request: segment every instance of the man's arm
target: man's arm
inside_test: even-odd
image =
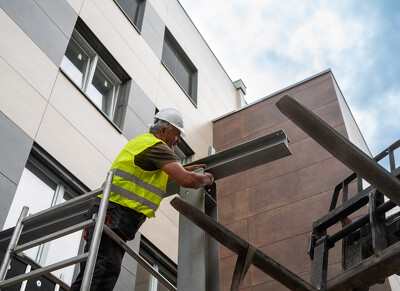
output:
[[[187,171],[191,172],[196,170],[200,168],[206,169],[206,164],[197,164],[189,166],[184,166],[184,169]]]
[[[160,168],[169,176],[169,177],[177,182],[181,186],[186,188],[190,188],[197,189],[206,186],[213,184],[214,179],[213,174],[206,172],[204,174],[200,174],[192,172],[185,170],[181,164],[177,162],[173,162],[165,165]],[[199,166],[195,168],[197,169],[204,166]]]

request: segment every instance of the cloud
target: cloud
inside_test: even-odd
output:
[[[250,102],[263,97],[331,67],[331,69],[371,149],[375,154],[398,138],[398,113],[400,109],[399,99],[400,85],[397,80],[400,73],[400,58],[397,53],[400,43],[400,2],[396,1],[318,1],[226,0],[213,1],[209,0],[196,1],[192,0],[180,0],[219,60],[233,80],[241,78],[247,86],[247,94],[246,99]],[[385,138],[384,133],[390,138]]]

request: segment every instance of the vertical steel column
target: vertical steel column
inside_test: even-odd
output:
[[[88,291],[90,288],[94,270],[96,260],[103,230],[104,222],[106,217],[107,209],[108,204],[111,191],[111,187],[113,179],[113,171],[109,171],[107,176],[102,197],[100,204],[95,226],[94,227],[93,237],[89,251],[88,257],[82,281],[81,287],[81,291]]]
[[[197,227],[180,213],[179,222],[179,235],[178,258],[178,280],[177,289],[180,291],[206,291],[206,264],[205,235],[204,231]],[[191,189],[180,187],[180,197],[204,213],[205,210],[205,205],[204,188],[195,189]],[[201,169],[195,172],[202,173],[205,171]]]
[[[319,290],[327,290],[327,277],[328,259],[328,255],[329,249],[326,239],[314,248],[314,253],[312,262],[311,273],[311,277],[310,284],[314,287]]]
[[[20,216],[18,220],[11,238],[7,249],[4,256],[3,261],[0,268],[0,281],[4,281],[5,278],[8,270],[9,265],[11,261],[11,253],[18,241],[22,231],[23,225],[22,220],[27,216],[29,209],[28,207],[24,206],[21,212]]]
[[[220,290],[220,279],[219,256],[219,248],[218,241],[213,238],[210,234],[206,233],[206,280],[207,284],[206,286],[206,290],[211,290],[215,291]],[[215,182],[210,187],[206,187],[205,204],[205,213],[210,217],[216,221],[218,221],[218,216],[217,193],[217,186]]]

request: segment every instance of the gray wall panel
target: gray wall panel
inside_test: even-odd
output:
[[[34,141],[0,111],[0,191],[0,196],[2,200],[0,204],[0,226],[3,226],[14,196],[18,184]]]
[[[148,125],[153,123],[153,119],[155,112],[155,107],[152,102],[147,96],[139,87],[136,82],[132,81],[131,88],[129,95],[128,105],[133,112],[135,112],[138,117],[142,120],[144,124]]]
[[[128,107],[126,111],[125,121],[124,124],[123,135],[129,140],[130,140],[140,135],[148,132],[148,126]]]
[[[0,226],[2,230],[6,219],[17,188],[17,185],[16,185],[7,178],[0,173],[0,195],[1,199],[0,208]]]
[[[32,148],[33,140],[1,112],[0,113],[0,173],[1,173],[15,184],[18,184],[31,149]]]
[[[122,264],[121,272],[115,287],[114,290],[119,291],[134,290],[135,283],[137,270],[137,262],[129,255],[125,254]],[[139,254],[140,242],[141,234],[137,233],[134,240],[126,243]]]
[[[146,4],[143,23],[141,33],[143,37],[150,47],[161,61],[163,43],[165,27],[165,24],[152,6],[148,1]]]
[[[62,30],[67,32],[71,29],[67,27],[73,23],[74,23],[73,19],[78,17],[68,9],[64,11],[65,7],[65,4],[60,4],[62,0],[58,0],[46,8],[46,12],[33,0],[24,0],[21,6],[21,1],[9,0],[2,0],[0,3],[1,7],[26,34],[35,42],[37,46],[41,48],[54,63],[58,66],[60,65],[71,35],[65,35]],[[46,13],[47,12],[55,19],[51,19]],[[48,4],[41,2],[42,7]]]
[[[78,16],[74,9],[69,5],[69,3],[64,0],[34,0],[43,10],[48,16],[57,26],[63,33],[68,39],[71,36]]]

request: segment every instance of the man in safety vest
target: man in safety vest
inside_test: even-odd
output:
[[[180,137],[184,132],[183,118],[180,112],[174,109],[168,108],[160,111],[154,116],[155,120],[148,133],[139,136],[130,141],[122,150],[111,166],[114,176],[105,224],[125,241],[132,240],[145,219],[155,217],[155,213],[166,194],[167,181],[174,180],[182,187],[195,189],[213,184],[214,179],[213,174],[206,172],[202,174],[191,172],[197,169],[207,167],[203,164],[184,168],[179,162],[173,151],[174,147],[180,142]],[[120,272],[124,250],[108,236],[103,234],[102,236],[94,273],[90,290],[113,290]],[[85,265],[85,261],[81,266],[81,270],[70,290],[79,290],[82,281]],[[98,211],[101,194],[90,205],[87,216],[90,217]],[[86,230],[84,236],[87,241],[85,252],[89,249],[93,233],[93,227]]]

